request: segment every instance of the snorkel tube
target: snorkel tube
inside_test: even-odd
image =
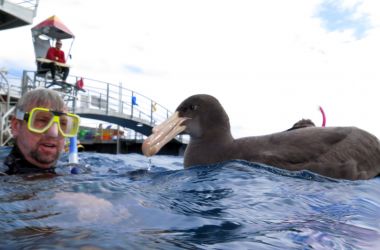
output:
[[[77,165],[79,161],[78,160],[78,153],[77,142],[77,138],[75,135],[74,137],[70,137],[69,150],[69,165],[71,165],[71,174],[78,174],[79,172],[77,167],[75,166]]]
[[[325,127],[326,125],[326,116],[324,111],[322,107],[320,105],[319,107],[319,111],[321,112],[322,116],[322,125],[320,126]]]

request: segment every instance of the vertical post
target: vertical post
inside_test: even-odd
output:
[[[117,139],[116,150],[116,154],[119,154],[120,152],[120,135],[119,131],[120,127],[121,126],[117,125]]]
[[[123,113],[123,109],[122,94],[122,84],[120,81],[119,86],[119,113],[121,114]]]
[[[76,103],[78,92],[75,88],[74,86],[72,89],[73,102],[72,100],[72,108],[74,114],[76,111]],[[75,79],[76,79],[76,85],[78,81],[78,80],[77,76]]]
[[[151,101],[151,107],[150,112],[151,110],[150,115],[150,124],[153,124],[153,104],[154,106],[152,99]]]
[[[102,95],[103,94],[99,93],[99,110],[101,110],[102,106]]]
[[[134,93],[132,90],[131,95],[132,93],[131,98],[131,118],[133,118],[134,105],[132,99],[134,95]]]
[[[3,146],[3,133],[5,126],[3,126],[3,121],[2,123],[3,119],[3,113],[1,113],[0,126],[1,131],[0,132],[0,146]]]
[[[107,83],[107,90],[106,105],[106,113],[108,116],[109,112],[109,83]]]
[[[10,107],[10,92],[11,90],[10,85],[7,78],[6,77],[7,72],[4,72],[4,75],[1,71],[0,74],[0,75],[2,79],[0,79],[0,81],[2,81],[7,85],[6,88],[4,86],[3,89],[6,93],[7,97],[6,95],[6,104],[5,111],[4,113],[9,111]]]
[[[123,113],[123,109],[122,94],[122,84],[120,81],[119,86],[119,113],[121,114]],[[116,146],[117,146],[116,150],[116,154],[119,154],[120,152],[120,127],[121,126],[117,125],[117,142]]]
[[[21,96],[23,96],[28,90],[28,84],[27,71],[25,70],[23,70],[22,82],[21,91]]]

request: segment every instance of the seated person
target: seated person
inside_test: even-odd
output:
[[[62,44],[61,40],[57,40],[55,46],[56,47],[50,47],[48,51],[47,52],[46,59],[65,64],[66,63],[64,51],[62,49],[61,51]],[[63,75],[62,80],[65,81],[69,73],[69,67],[66,67],[60,66],[54,63],[43,63],[42,67],[51,69],[52,79],[55,80],[56,72],[58,71],[63,73]]]

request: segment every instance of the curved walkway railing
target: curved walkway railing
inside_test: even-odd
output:
[[[144,121],[144,122],[153,126],[167,119],[172,113],[171,111],[149,98],[137,92],[124,87],[123,87],[121,83],[118,85],[87,78],[83,78],[85,92],[79,91],[78,90],[76,103],[72,107],[76,113],[83,113],[88,110],[95,111],[106,115],[113,114],[119,114],[124,116],[129,119],[135,119]]]
[[[153,127],[167,119],[173,113],[155,101],[137,92],[124,87],[122,84],[115,84],[88,78],[84,78],[70,75],[67,81],[73,84],[68,84],[68,88],[62,88],[62,85],[52,85],[50,81],[45,78],[37,77],[34,71],[24,71],[22,89],[24,93],[30,89],[38,87],[46,87],[47,83],[51,88],[64,92],[64,97],[70,109],[82,117],[106,121],[132,129],[146,136],[150,134]],[[75,83],[79,83],[81,80],[84,85],[84,91],[79,90],[75,87]],[[187,143],[188,139],[186,136],[180,136],[176,139],[183,143]]]

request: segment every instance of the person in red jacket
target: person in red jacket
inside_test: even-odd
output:
[[[63,50],[61,50],[62,44],[61,40],[57,40],[55,46],[56,47],[50,47],[47,52],[46,59],[48,59],[56,62],[65,64],[66,62],[65,58],[65,54]],[[63,74],[62,80],[65,81],[69,73],[69,67],[60,66],[54,63],[53,63],[48,64],[43,66],[50,68],[53,80],[55,80],[56,72],[62,72]]]

